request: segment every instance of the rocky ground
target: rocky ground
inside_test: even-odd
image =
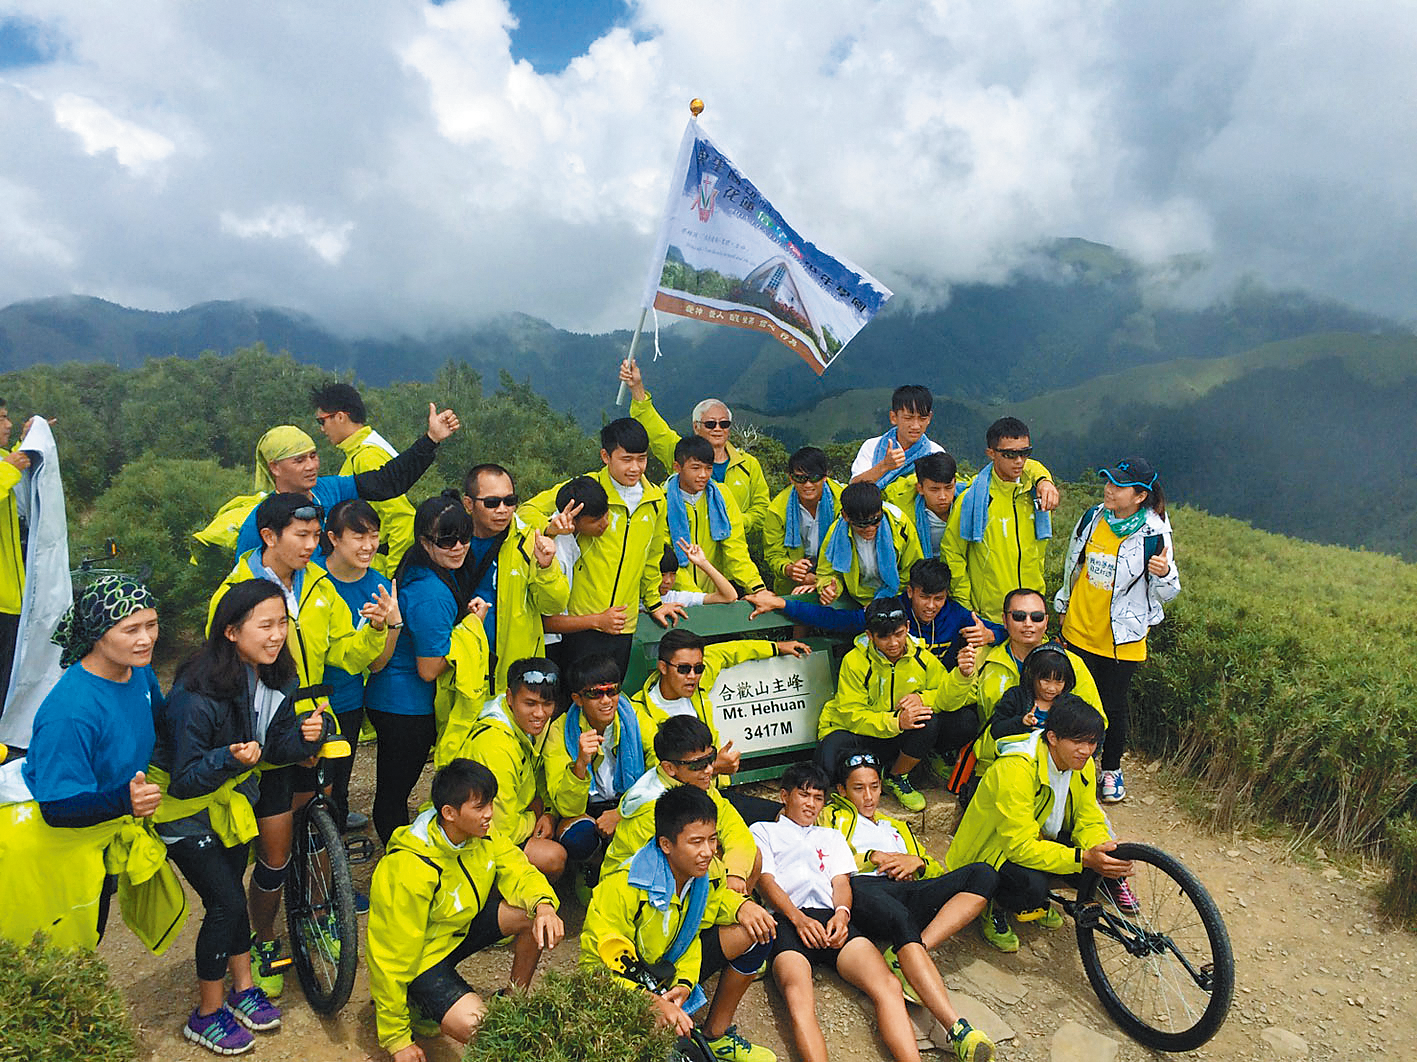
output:
[[[1173,797],[1160,772],[1136,766],[1128,773],[1129,800],[1110,812],[1120,838],[1151,841],[1182,859],[1211,890],[1227,922],[1237,965],[1235,1005],[1217,1037],[1188,1058],[1218,1060],[1417,1058],[1417,937],[1384,922],[1372,897],[1378,874],[1328,861],[1320,851],[1297,859],[1283,842],[1251,835],[1215,836],[1203,831]],[[1082,970],[1071,925],[1055,931],[1021,927],[1021,952],[1006,956],[986,945],[972,927],[939,949],[936,960],[963,1011],[999,1036],[1004,1062],[1106,1062],[1160,1057],[1125,1038],[1100,1007]],[[150,956],[115,918],[100,950],[126,993],[149,1059],[170,1062],[211,1059],[212,1055],[180,1039],[180,1028],[195,999],[191,955],[200,912],[194,897],[194,912],[181,938],[163,959]],[[320,1020],[304,1005],[294,976],[284,998],[285,1022],[280,1032],[260,1037],[253,1058],[310,1062],[387,1059],[377,1046],[367,980],[362,968],[350,1002],[336,1018]],[[846,1062],[887,1059],[861,996],[831,975],[818,973],[818,1006],[834,1059]],[[769,984],[755,983],[738,1015],[741,1029],[785,1059],[794,1057],[778,994]],[[937,855],[944,851],[954,819],[954,800],[938,788],[926,788],[932,804],[923,815],[924,836]],[[479,987],[496,988],[504,976],[510,953],[495,949],[464,964],[465,976]],[[551,954],[555,967],[574,964],[581,909],[572,897],[562,906],[572,938]],[[369,806],[372,756],[364,748],[355,777],[356,799]],[[446,1040],[425,1045],[430,1062],[456,1062],[456,1044]],[[354,867],[358,887],[366,888],[373,863]],[[934,1051],[924,1057],[953,1058],[953,1052]]]

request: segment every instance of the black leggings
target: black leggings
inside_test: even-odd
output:
[[[251,934],[243,879],[247,863],[248,843],[224,848],[214,836],[190,837],[168,844],[167,853],[204,903],[204,917],[196,940],[195,955],[197,977],[203,981],[219,981],[225,977],[229,956],[249,950]]]
[[[1102,705],[1109,721],[1101,757],[1102,770],[1119,770],[1130,730],[1128,688],[1141,661],[1121,661],[1097,655],[1073,646],[1072,650],[1084,661],[1097,686]]]
[[[372,818],[376,832],[386,846],[394,829],[408,823],[408,799],[423,770],[436,738],[436,724],[434,715],[401,715],[367,708],[367,713],[378,735],[376,762],[376,787]]]
[[[909,943],[922,943],[921,933],[951,898],[960,893],[970,893],[986,899],[992,898],[998,884],[998,873],[986,863],[973,863],[936,878],[897,881],[881,875],[854,874],[851,879],[853,899],[852,920],[871,938],[888,940],[897,951]]]
[[[351,756],[324,761],[325,773],[330,786],[330,796],[337,827],[344,831],[349,810],[349,785],[358,744],[358,735],[364,719],[364,708],[358,708],[351,711],[337,714],[341,735],[350,743]]]
[[[834,731],[821,738],[816,755],[818,762],[833,778],[842,755],[850,748],[864,748],[878,756],[887,772],[891,771],[897,756],[902,754],[923,761],[930,753],[953,754],[975,738],[978,728],[978,717],[974,707],[954,711],[933,713],[921,727],[905,731],[896,737],[882,738],[859,735],[847,730]]]

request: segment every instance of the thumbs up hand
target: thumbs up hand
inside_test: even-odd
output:
[[[1169,548],[1164,548],[1154,555],[1147,561],[1147,570],[1151,575],[1159,577],[1165,576],[1168,572],[1170,567]]]
[[[324,720],[323,713],[328,703],[323,699],[316,701],[316,708],[301,720],[301,733],[303,740],[307,743],[313,743],[320,740],[324,734]]]
[[[143,818],[152,816],[161,802],[161,789],[155,784],[146,781],[145,771],[137,771],[129,784],[130,803],[134,817]]]
[[[984,645],[993,644],[994,640],[994,633],[984,625],[975,612],[971,612],[972,625],[961,629],[961,633],[969,646],[977,648]]]

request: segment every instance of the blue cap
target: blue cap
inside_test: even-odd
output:
[[[1098,468],[1098,474],[1108,479],[1117,487],[1131,487],[1148,490],[1154,489],[1157,477],[1157,473],[1145,459],[1138,457],[1132,457],[1121,461],[1110,467]]]

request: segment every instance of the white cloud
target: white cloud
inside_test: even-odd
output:
[[[1321,0],[1160,0],[1144,5],[1072,0],[820,0],[812,5],[722,0],[711,13],[681,0],[636,0],[626,26],[610,31],[560,73],[547,76],[512,58],[505,0],[316,1],[303,5],[195,5],[177,0],[135,0],[118,6],[18,0],[16,14],[47,25],[65,43],[54,62],[0,76],[0,119],[17,151],[0,158],[1,237],[0,272],[0,301],[66,291],[145,298],[165,308],[213,298],[251,298],[299,308],[347,329],[436,325],[519,309],[573,328],[629,327],[689,98],[707,100],[703,126],[803,233],[920,300],[939,297],[954,283],[1002,278],[1039,241],[1066,234],[1114,244],[1150,262],[1193,251],[1207,256],[1211,288],[1250,273],[1412,319],[1417,300],[1407,279],[1417,248],[1417,213],[1408,181],[1417,117],[1404,103],[1417,10],[1403,5],[1331,5]]]

